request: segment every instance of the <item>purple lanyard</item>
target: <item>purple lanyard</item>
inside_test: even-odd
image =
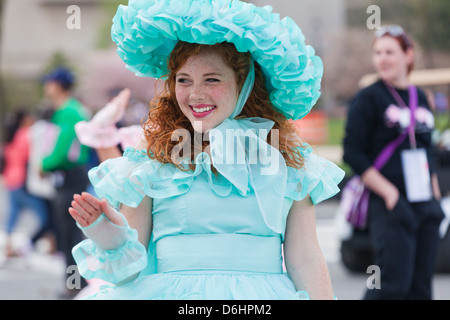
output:
[[[418,97],[417,88],[413,85],[408,86],[409,95],[409,99],[410,107],[409,105],[411,115],[410,124],[408,129],[409,135],[410,143],[413,149],[417,149],[417,145],[415,135],[415,112],[417,108],[418,104]],[[387,87],[391,94],[397,102],[401,107],[408,107],[393,86],[386,82],[385,83],[386,87]]]
[[[411,146],[416,149],[415,128],[415,111],[417,107],[418,103],[418,99],[417,88],[414,86],[409,86],[409,98],[411,115],[411,119],[409,127],[408,132],[404,132],[398,137],[393,141],[388,144],[377,157],[374,162],[374,167],[379,170],[385,165],[392,155],[397,148],[404,140],[409,133]],[[385,82],[386,87],[387,87],[399,105],[403,107],[407,107],[403,100],[394,88],[389,84]]]

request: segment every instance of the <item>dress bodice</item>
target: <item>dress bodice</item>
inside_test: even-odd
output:
[[[303,150],[305,167],[298,169],[287,167],[287,175],[281,186],[258,181],[258,184],[250,179],[248,185],[235,183],[233,179],[227,179],[219,172],[213,173],[211,169],[211,160],[208,154],[202,152],[197,156],[195,170],[183,171],[172,164],[162,164],[154,159],[150,159],[145,151],[127,148],[121,158],[107,160],[89,172],[90,179],[99,197],[105,197],[115,208],[121,203],[135,208],[145,195],[153,198],[153,237],[155,241],[167,235],[185,234],[230,233],[263,235],[280,235],[283,239],[286,219],[294,200],[299,201],[309,194],[315,205],[339,192],[337,185],[345,174],[333,163],[315,155],[309,150]],[[230,174],[243,175],[243,171],[234,173]]]
[[[153,234],[155,242],[166,235],[188,234],[230,233],[245,234],[252,234],[262,236],[276,235],[276,233],[267,226],[259,210],[258,202],[254,192],[250,192],[246,197],[241,196],[234,188],[227,196],[223,197],[216,194],[211,189],[206,172],[203,172],[195,177],[191,186],[189,192],[169,198],[153,199]],[[292,200],[285,198],[283,205],[283,212],[279,215],[279,219],[286,215],[289,209],[292,204]],[[271,197],[270,193],[264,196]]]

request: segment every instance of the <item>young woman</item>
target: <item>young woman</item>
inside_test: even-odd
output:
[[[307,114],[318,98],[322,71],[321,63],[310,48],[305,46],[297,26],[289,19],[281,21],[267,10],[244,2],[227,0],[210,2],[191,0],[168,4],[163,1],[130,1],[128,7],[119,7],[113,28],[113,37],[120,47],[119,52],[130,69],[141,75],[166,78],[165,86],[151,105],[144,138],[133,148],[127,148],[122,158],[109,159],[90,172],[90,178],[101,201],[85,193],[75,196],[69,212],[89,238],[74,248],[73,252],[82,275],[86,277],[100,277],[117,285],[92,296],[101,299],[279,299],[303,298],[332,299],[333,294],[327,267],[316,238],[314,205],[338,192],[337,184],[343,177],[343,172],[333,164],[312,154],[309,145],[302,144],[288,118],[297,119]],[[281,252],[283,242],[287,274],[283,273]],[[140,39],[133,25],[137,24],[142,28],[138,33],[151,38]],[[265,22],[267,33],[257,33]]]
[[[377,31],[373,47],[373,63],[379,75],[380,80],[359,92],[354,99],[349,109],[344,142],[344,159],[362,179],[371,191],[368,226],[375,253],[375,264],[381,268],[381,289],[368,290],[365,299],[431,299],[432,295],[431,283],[439,246],[438,228],[443,215],[438,201],[441,197],[437,178],[433,168],[431,136],[434,121],[425,94],[418,90],[418,105],[416,109],[414,130],[396,150],[385,166],[379,171],[373,167],[373,162],[384,147],[409,128],[411,121],[411,112],[409,106],[413,103],[408,89],[410,85],[409,76],[414,64],[414,48],[412,40],[400,26],[386,26]],[[405,156],[405,151],[424,152],[423,160],[429,168],[425,170],[423,179],[429,183],[416,182],[408,184],[407,169],[414,165],[401,162]],[[429,188],[419,196],[408,195],[408,189],[419,184]],[[416,178],[420,176],[420,170],[414,169]]]

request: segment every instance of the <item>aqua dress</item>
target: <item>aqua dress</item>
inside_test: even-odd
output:
[[[195,170],[184,172],[169,164],[164,165],[148,157],[145,151],[127,148],[121,158],[110,159],[90,171],[89,176],[98,196],[106,198],[114,207],[120,203],[136,207],[146,194],[153,199],[152,217],[153,229],[148,251],[137,241],[137,231],[127,226],[128,240],[117,250],[102,250],[88,238],[73,248],[73,253],[81,274],[87,278],[99,278],[112,283],[117,283],[140,271],[139,276],[133,281],[119,286],[111,285],[86,298],[101,299],[286,299],[308,298],[307,292],[298,291],[287,274],[283,272],[282,249],[286,219],[293,202],[303,199],[308,193],[315,204],[333,196],[339,191],[337,185],[345,174],[335,164],[312,153],[310,148],[300,149],[305,159],[305,168],[295,169],[286,166],[284,174],[260,175],[255,173],[255,168],[247,164],[233,168],[229,171],[208,153],[198,153],[195,162]],[[211,162],[216,162],[217,174],[211,171]]]

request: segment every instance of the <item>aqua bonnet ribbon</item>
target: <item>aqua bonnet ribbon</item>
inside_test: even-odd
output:
[[[209,137],[210,141],[211,161],[218,172],[233,184],[243,196],[247,196],[253,190],[255,194],[259,209],[267,226],[273,231],[279,234],[283,234],[283,222],[280,217],[286,188],[287,174],[286,162],[280,152],[265,141],[275,122],[264,118],[251,118],[235,119],[241,112],[253,88],[255,79],[254,63],[251,61],[250,69],[239,96],[234,110],[231,116],[216,127],[210,130]],[[267,197],[267,187],[271,194],[276,193],[279,197]]]
[[[235,107],[233,112],[230,116],[229,119],[233,119],[237,117],[242,111],[245,104],[253,89],[255,80],[255,71],[253,59],[250,59],[250,67],[246,79],[242,88]]]

